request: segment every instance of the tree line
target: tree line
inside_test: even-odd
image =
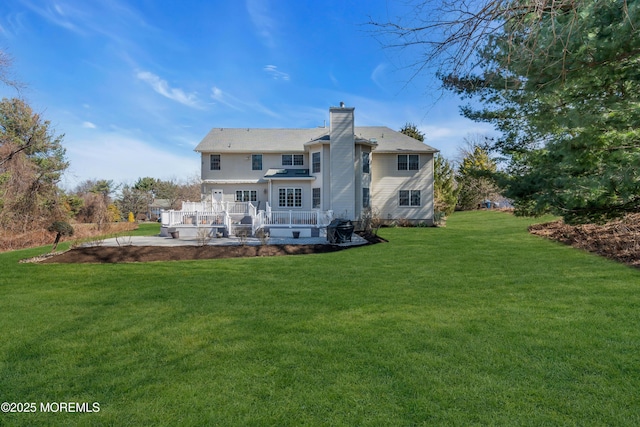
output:
[[[129,220],[130,213],[135,220],[149,220],[154,221],[158,219],[157,212],[152,206],[163,209],[181,209],[181,201],[194,200],[200,200],[200,182],[197,177],[187,180],[165,180],[149,177],[142,177],[132,184],[116,184],[113,180],[97,179],[89,179],[80,183],[72,190],[64,194],[64,203],[69,216],[82,223],[94,223],[100,226],[105,223]]]
[[[179,208],[180,200],[200,200],[200,179],[181,180],[164,180],[148,177],[139,178],[134,184],[117,184],[107,179],[89,179],[77,185],[75,189],[65,190],[59,185],[62,175],[69,165],[62,142],[65,135],[56,133],[50,122],[34,111],[23,98],[3,98],[0,102],[0,229],[14,234],[25,233],[34,230],[46,230],[57,224],[55,232],[64,231],[63,222],[70,221],[97,223],[99,228],[111,222],[127,220],[131,212],[136,219],[154,219],[150,207],[153,202],[162,199],[164,208]],[[18,93],[21,85],[10,77],[10,57],[0,49],[0,83],[16,88]]]

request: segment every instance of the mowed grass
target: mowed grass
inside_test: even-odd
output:
[[[99,413],[0,413],[0,425],[267,425],[288,426],[311,425],[599,425],[640,425],[640,271],[526,233],[529,220],[498,212],[454,213],[446,228],[382,229],[380,234],[390,242],[334,253],[303,256],[115,265],[50,265],[16,264],[19,259],[37,254],[38,250],[0,254],[0,402],[100,402]]]

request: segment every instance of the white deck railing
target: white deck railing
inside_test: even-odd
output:
[[[333,217],[333,211],[322,211],[318,210],[308,211],[273,211],[267,202],[266,211],[258,210],[251,202],[213,202],[183,202],[183,209],[179,211],[171,210],[162,212],[162,225],[166,227],[181,225],[206,226],[224,226],[231,231],[232,221],[231,214],[242,214],[251,216],[253,233],[265,226],[288,228],[309,226],[322,227],[329,225]],[[201,210],[196,209],[192,210],[184,209],[184,207],[194,208],[209,208]]]
[[[284,226],[305,225],[328,225],[323,223],[322,216],[320,211],[293,211],[271,211],[269,215],[265,215],[264,224],[267,225],[280,225]]]
[[[183,202],[181,211],[216,212],[228,212],[232,214],[249,214],[250,202],[230,202],[207,201],[203,202]]]
[[[163,226],[188,225],[224,225],[224,212],[215,212],[185,211],[187,210],[175,211],[171,210],[163,212],[161,217]]]

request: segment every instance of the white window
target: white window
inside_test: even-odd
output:
[[[279,207],[302,207],[302,188],[279,188]]]
[[[404,207],[412,207],[421,206],[421,195],[420,190],[399,190],[399,206]]]
[[[397,164],[398,170],[419,170],[419,155],[398,155],[397,158],[398,162]]]
[[[237,190],[236,193],[236,202],[253,202],[257,201],[257,191],[255,190]]]
[[[285,154],[283,155],[282,156],[282,165],[285,166],[289,166],[293,165],[297,166],[305,164],[304,163],[304,156],[301,154]]]
[[[262,154],[253,154],[252,157],[252,170],[262,170]]]
[[[321,171],[321,163],[320,152],[314,152],[316,153],[312,153],[312,172],[315,173],[320,173]]]
[[[210,170],[220,170],[221,168],[221,156],[218,154],[213,154],[211,155],[210,156]]]
[[[362,152],[362,172],[365,173],[370,173],[370,153],[366,152]]]
[[[321,205],[321,189],[319,188],[313,188],[312,191],[312,208],[315,209],[319,209]]]

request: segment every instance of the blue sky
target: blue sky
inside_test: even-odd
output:
[[[365,24],[370,20],[383,21],[412,13],[400,0],[236,0],[232,1],[164,0],[5,0],[0,3],[0,47],[13,57],[12,73],[27,86],[18,94],[12,88],[0,87],[0,96],[22,96],[53,125],[58,134],[65,134],[64,144],[71,164],[62,183],[67,189],[88,178],[111,179],[118,183],[131,183],[141,176],[183,179],[199,174],[200,157],[192,150],[212,127],[310,128],[328,123],[328,108],[342,102],[355,108],[356,126],[383,125],[398,130],[407,122],[415,123],[426,136],[426,142],[453,158],[466,135],[491,133],[491,127],[461,118],[456,97],[441,93],[432,77],[426,74],[410,79],[414,70],[405,66],[415,61],[416,52],[384,49]]]

